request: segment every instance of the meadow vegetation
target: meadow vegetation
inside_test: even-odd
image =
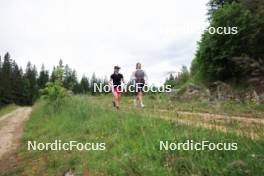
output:
[[[234,133],[228,133],[180,124],[173,120],[166,120],[161,118],[162,114],[157,112],[151,105],[151,98],[148,98],[147,108],[143,110],[132,108],[131,97],[124,99],[123,110],[117,111],[108,105],[112,102],[110,96],[93,97],[87,96],[74,96],[72,97],[66,97],[59,108],[54,106],[53,103],[46,100],[40,100],[35,105],[30,119],[26,125],[21,148],[17,155],[19,160],[15,167],[2,171],[0,175],[60,175],[70,168],[73,168],[76,175],[88,174],[93,175],[192,175],[260,175],[264,175],[264,170],[263,166],[264,158],[264,146],[263,135],[259,140],[254,140],[244,136],[238,136]],[[211,142],[234,142],[238,143],[238,151],[159,151],[159,140],[178,142],[184,142],[189,139],[196,141],[207,140]],[[102,151],[27,151],[27,141],[52,142],[57,139],[66,142],[72,140],[80,142],[106,142],[106,150]],[[173,118],[187,118],[183,115],[179,115]],[[264,132],[259,131],[260,135]]]

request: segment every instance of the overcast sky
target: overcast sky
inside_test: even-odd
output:
[[[79,78],[85,73],[89,78],[94,71],[97,76],[103,77],[108,76],[113,72],[113,66],[118,65],[122,67],[121,71],[127,80],[134,69],[136,62],[142,62],[144,70],[148,73],[150,83],[160,84],[164,82],[167,73],[173,71],[179,71],[182,65],[190,66],[191,60],[193,59],[202,31],[207,27],[206,16],[207,9],[206,4],[208,0],[98,0],[10,0],[6,1],[0,0],[0,55],[4,55],[5,52],[9,51],[12,58],[16,60],[18,64],[25,68],[27,61],[31,61],[39,69],[43,63],[47,69],[51,70],[53,66],[57,64],[60,58],[72,68],[76,69],[78,74]]]

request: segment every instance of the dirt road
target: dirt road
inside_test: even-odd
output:
[[[22,135],[23,129],[23,125],[24,123],[29,117],[32,109],[29,107],[20,107],[14,111],[5,115],[1,117],[0,118],[0,160],[4,154],[14,151],[19,146],[19,142]]]

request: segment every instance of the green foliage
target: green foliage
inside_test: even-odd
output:
[[[42,94],[43,93],[45,98],[47,98],[51,101],[59,101],[64,98],[66,97],[67,93],[66,94],[66,89],[64,88],[60,82],[56,81],[54,82],[49,82],[47,83],[45,88],[42,90]]]
[[[31,105],[35,102],[38,97],[38,90],[39,90],[37,82],[37,71],[35,66],[32,66],[32,65],[29,61],[26,68],[26,71],[24,77],[28,83],[28,89],[25,95],[27,103],[27,104]]]
[[[35,66],[32,66],[29,62],[27,65],[26,71],[24,74],[22,69],[18,67],[18,66],[15,61],[11,59],[10,53],[6,53],[4,56],[4,61],[2,62],[0,56],[0,107],[13,103],[20,105],[32,105],[37,98],[38,96],[38,87],[36,79],[37,75],[37,72]]]
[[[60,60],[58,66],[54,67],[49,77],[49,71],[45,69],[45,65],[42,65],[41,70],[38,75],[36,67],[29,62],[24,73],[21,67],[20,69],[15,61],[16,60],[12,60],[10,54],[6,53],[4,56],[3,61],[0,55],[0,108],[6,105],[14,103],[20,105],[33,105],[35,101],[39,98],[39,92],[46,95],[46,97],[52,101],[56,101],[63,98],[67,91],[78,94],[78,93],[85,94],[91,94],[98,95],[93,92],[93,84],[97,83],[97,84],[101,83],[106,86],[107,82],[107,78],[103,79],[97,78],[94,73],[91,80],[84,76],[79,83],[77,79],[77,75],[76,71],[70,68],[66,63],[65,67],[62,60]]]
[[[64,68],[63,83],[64,87],[69,90],[73,90],[77,83],[78,83],[77,79],[77,75],[75,70],[72,70],[67,64]]]
[[[233,2],[237,2],[240,0],[209,0],[208,4],[207,4],[209,8],[208,11],[209,20],[211,19],[214,13],[215,12],[219,9],[223,7],[225,6],[223,5],[227,5],[232,3]]]
[[[4,59],[3,63],[1,67],[1,102],[3,105],[8,104],[13,102],[12,88],[11,81],[12,67],[11,62],[12,62],[10,58],[10,54],[8,53],[6,53],[4,57]]]
[[[253,62],[260,63],[259,60],[264,58],[263,52],[264,48],[263,39],[264,22],[263,15],[263,6],[259,7],[258,13],[252,13],[247,6],[240,3],[233,2],[225,5],[221,8],[218,8],[212,15],[210,27],[238,27],[238,35],[226,35],[210,34],[206,30],[203,35],[197,51],[196,56],[192,63],[191,69],[192,77],[202,82],[209,83],[216,80],[227,81],[232,81],[238,83],[242,81],[247,77],[252,77],[250,64],[241,66],[242,64],[237,62],[235,58],[248,56]]]
[[[57,108],[60,106],[64,99],[68,94],[66,90],[63,86],[62,78],[64,71],[61,67],[57,67],[55,70],[55,81],[53,82],[49,82],[47,83],[45,88],[41,90],[42,95],[43,93],[43,98],[47,99],[55,105],[55,108]]]
[[[80,83],[80,92],[82,92],[84,94],[88,93],[90,88],[90,87],[89,83],[90,85],[89,80],[86,76],[83,76]]]
[[[177,74],[179,75],[173,76],[171,73],[169,77],[165,82],[165,85],[171,85],[172,88],[178,88],[182,86],[189,80],[190,76],[189,70],[188,70],[186,66],[182,66],[182,68],[180,72]]]
[[[37,80],[39,87],[40,89],[41,87],[41,89],[45,87],[46,84],[49,80],[49,73],[46,69],[45,71],[45,67],[46,66],[42,65],[41,70],[39,76]]]

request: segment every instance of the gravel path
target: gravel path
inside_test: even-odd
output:
[[[1,159],[3,155],[12,151],[18,148],[22,134],[23,130],[23,125],[24,123],[29,117],[32,109],[29,107],[20,107],[14,111],[5,115],[1,117],[0,118],[0,159]]]

